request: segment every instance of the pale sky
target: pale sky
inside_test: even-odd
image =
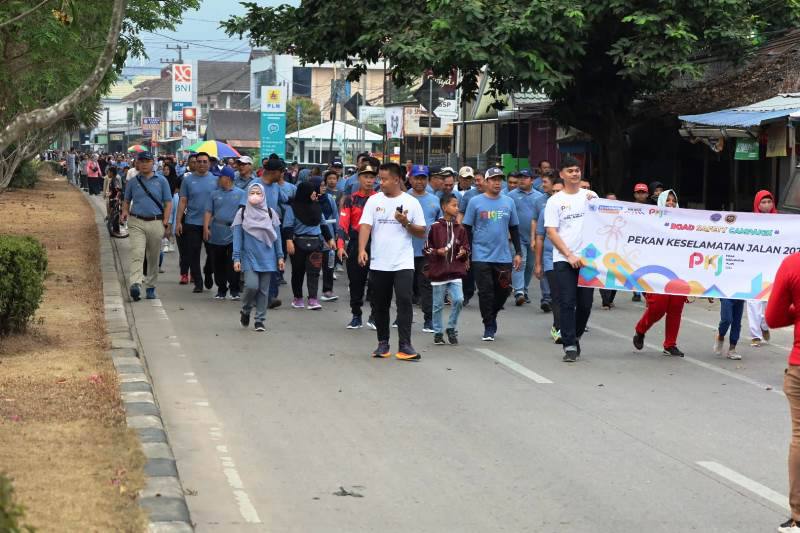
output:
[[[178,59],[177,50],[167,50],[167,44],[171,47],[188,45],[189,49],[182,51],[184,61],[195,59],[226,61],[247,61],[250,49],[246,40],[227,37],[219,27],[219,21],[227,18],[231,15],[242,15],[246,11],[237,0],[203,0],[200,9],[185,12],[184,21],[175,32],[161,31],[153,33],[143,33],[141,37],[146,46],[149,59],[145,61],[129,61],[128,66],[147,66],[159,68],[163,66],[160,62],[161,59]],[[296,0],[258,0],[259,5],[278,5],[282,3],[297,4]],[[129,69],[134,72],[145,73],[145,71],[138,69]]]

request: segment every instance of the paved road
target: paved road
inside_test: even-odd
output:
[[[548,337],[548,317],[532,307],[509,307],[501,316],[497,342],[481,343],[476,301],[462,314],[460,347],[434,347],[431,336],[420,333],[421,315],[416,314],[414,345],[424,354],[421,364],[369,358],[376,341],[373,330],[348,331],[344,327],[349,318],[346,301],[327,304],[321,313],[283,307],[268,314],[267,334],[241,330],[237,302],[213,300],[211,291],[198,295],[177,284],[177,254],[168,254],[157,300],[132,305],[184,484],[190,490],[189,505],[199,532],[367,532],[532,531],[536,532],[719,531],[768,531],[786,517],[786,456],[789,434],[788,409],[780,388],[787,349],[775,345],[756,349],[742,344],[743,362],[715,358],[710,349],[717,308],[701,301],[687,307],[679,344],[690,357],[679,359],[660,356],[661,326],[648,335],[649,348],[635,354],[631,344],[632,326],[643,308],[621,294],[618,308],[608,313],[595,308],[580,363],[568,366]],[[790,346],[789,332],[776,332],[774,344]],[[339,275],[337,293],[347,295],[343,273]],[[127,240],[115,241],[126,258]],[[284,302],[290,290],[282,286]]]

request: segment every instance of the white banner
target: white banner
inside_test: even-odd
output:
[[[172,64],[172,101],[175,102],[191,104],[193,100],[194,71],[191,64]]]
[[[589,202],[583,225],[581,254],[585,266],[580,270],[579,285],[590,287],[668,294],[767,301],[777,270],[785,256],[800,252],[800,217],[792,215],[707,211],[682,208],[664,208],[651,205],[596,199]]]
[[[403,131],[404,122],[403,117],[404,111],[404,107],[387,107],[386,110],[385,116],[387,135],[387,139],[398,139],[403,138]]]
[[[386,113],[384,107],[370,106],[359,106],[359,120],[361,123],[373,125],[381,125],[386,123]]]

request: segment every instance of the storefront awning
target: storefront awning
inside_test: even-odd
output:
[[[783,119],[787,119],[795,113],[800,113],[800,94],[796,93],[778,95],[778,96],[746,106],[701,114],[679,116],[679,119],[688,124],[696,125],[735,128],[747,128],[756,127]]]

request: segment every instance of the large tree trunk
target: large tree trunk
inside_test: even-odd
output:
[[[44,109],[38,109],[17,115],[13,120],[0,131],[0,154],[31,130],[46,128],[69,114],[77,105],[95,92],[105,76],[114,59],[124,17],[127,0],[114,0],[110,26],[105,46],[90,76],[78,88],[58,102]]]

